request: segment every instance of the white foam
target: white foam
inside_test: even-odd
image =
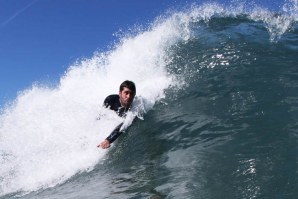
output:
[[[133,37],[123,38],[120,44],[113,50],[104,54],[96,53],[92,58],[80,61],[69,68],[56,88],[48,88],[40,86],[35,86],[22,92],[10,107],[6,108],[0,118],[0,162],[1,166],[0,175],[0,195],[18,191],[31,191],[56,185],[65,181],[78,172],[92,169],[104,155],[106,151],[96,148],[97,144],[105,138],[117,124],[123,121],[113,112],[100,107],[104,99],[109,94],[117,93],[121,82],[127,79],[135,81],[137,88],[137,95],[142,102],[135,111],[136,115],[142,115],[142,113],[151,109],[156,101],[164,97],[164,90],[172,84],[172,77],[166,72],[165,49],[179,36],[179,32],[172,28],[170,22],[160,25]],[[129,116],[124,125],[129,126],[132,120]],[[100,114],[102,119],[95,120]]]
[[[291,0],[287,1],[283,6],[282,9],[283,12],[288,14],[292,19],[293,17],[293,19],[296,23],[298,19],[298,0]]]

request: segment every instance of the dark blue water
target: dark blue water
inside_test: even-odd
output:
[[[11,193],[1,198],[101,198],[226,198],[279,198],[290,199],[298,197],[298,87],[298,26],[293,14],[287,19],[290,23],[285,32],[278,28],[285,26],[283,22],[271,30],[269,21],[253,19],[252,14],[241,13],[235,16],[214,15],[208,20],[198,18],[188,23],[191,33],[189,39],[179,40],[166,47],[167,61],[166,67],[167,73],[177,78],[178,86],[165,88],[165,97],[155,103],[154,107],[144,115],[144,121],[140,120],[133,124],[126,134],[120,137],[115,143],[91,170],[80,172],[57,185],[27,193]],[[158,86],[152,78],[152,86]]]

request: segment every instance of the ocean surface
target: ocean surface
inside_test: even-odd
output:
[[[112,48],[105,52],[95,52],[93,57],[81,60],[69,67],[56,85],[36,84],[20,93],[17,98],[3,109],[0,116],[0,199],[50,199],[149,198],[153,199],[170,198],[212,199],[267,198],[289,199],[298,198],[298,47],[297,0],[286,2],[277,12],[255,5],[248,6],[239,4],[225,6],[214,3],[195,5],[176,11],[172,10],[156,18],[149,27],[136,29],[122,36]],[[118,92],[118,86],[126,79],[134,81],[137,87],[137,94],[132,111],[125,119],[120,118],[113,112],[100,107],[106,96]],[[107,151],[96,147],[113,129],[116,125],[124,121],[128,129]],[[133,117],[139,118],[132,124]]]

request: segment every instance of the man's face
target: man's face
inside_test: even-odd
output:
[[[124,88],[122,91],[119,91],[120,101],[122,105],[126,107],[130,106],[135,96],[135,93],[131,90],[125,87]]]

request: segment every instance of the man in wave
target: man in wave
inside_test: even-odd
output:
[[[115,111],[120,117],[125,117],[127,112],[130,108],[136,93],[136,89],[135,84],[131,81],[126,80],[120,85],[119,94],[109,95],[104,101],[104,105],[105,107]],[[109,148],[111,144],[112,143],[124,132],[120,130],[123,123],[121,123],[121,124],[117,126],[107,138],[96,147],[100,147],[104,149]]]

